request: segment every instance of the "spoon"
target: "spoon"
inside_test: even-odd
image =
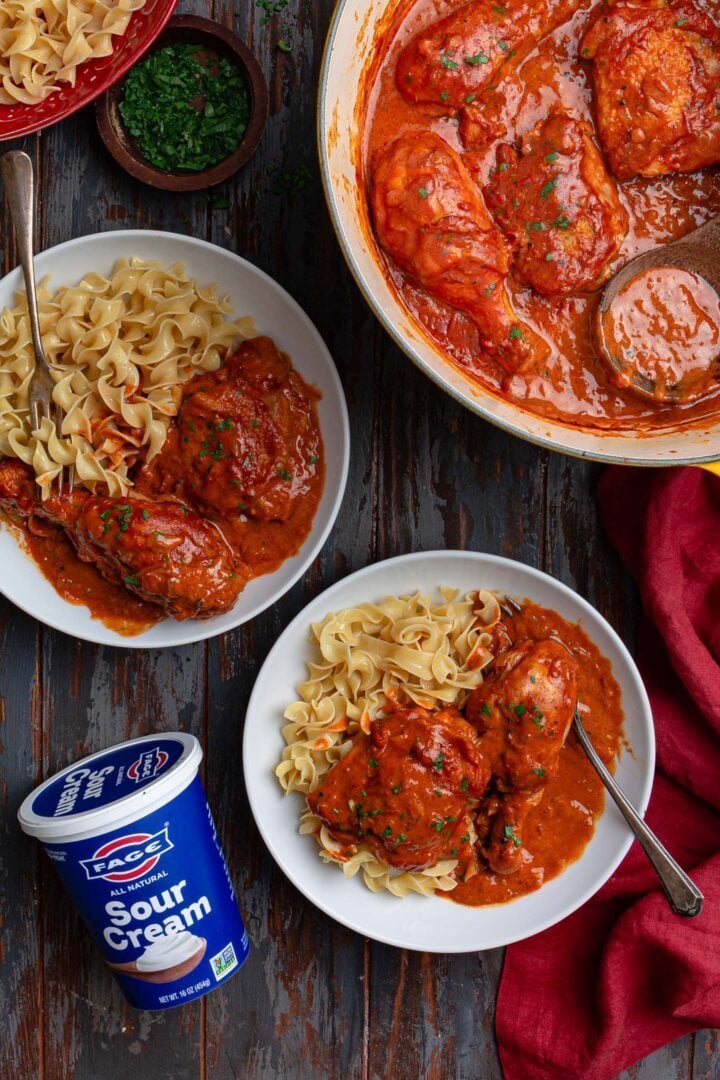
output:
[[[656,871],[671,908],[676,914],[687,917],[695,917],[701,913],[704,896],[639,815],[597,753],[581,720],[579,706],[575,707],[572,724],[573,728],[582,747],[606,788]],[[517,613],[522,612],[522,604],[509,594],[499,600],[501,609],[509,620]]]
[[[687,917],[695,917],[701,913],[704,896],[646,824],[627,798],[595,750],[580,718],[579,709],[576,708],[573,720],[574,730],[585,752],[654,868],[672,909],[676,914]]]
[[[651,249],[633,258],[607,283],[601,296],[596,324],[599,343],[605,359],[613,370],[637,393],[657,400],[674,401],[682,400],[682,386],[660,388],[657,383],[638,371],[629,360],[610,347],[605,331],[606,316],[620,293],[631,281],[647,270],[662,267],[689,271],[703,278],[720,296],[720,217],[716,217],[678,240]]]

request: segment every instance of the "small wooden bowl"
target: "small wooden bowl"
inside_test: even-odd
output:
[[[225,56],[243,72],[250,92],[250,114],[246,131],[238,147],[224,160],[201,172],[167,172],[152,165],[143,156],[139,146],[126,130],[119,109],[123,93],[124,81],[115,84],[96,104],[96,118],[100,134],[109,152],[129,174],[149,185],[171,191],[195,191],[211,187],[229,178],[247,162],[257,148],[268,114],[268,93],[266,81],[257,60],[247,47],[234,33],[212,20],[190,15],[171,17],[166,28],[153,45],[152,52],[176,43],[199,44]]]

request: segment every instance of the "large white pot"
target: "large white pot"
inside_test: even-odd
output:
[[[485,419],[514,434],[547,448],[593,459],[643,465],[698,464],[711,462],[720,456],[720,415],[692,429],[654,434],[626,431],[612,435],[577,429],[542,418],[488,392],[452,365],[414,322],[394,294],[381,268],[369,225],[365,200],[357,179],[360,172],[359,106],[363,72],[371,54],[375,34],[387,17],[394,0],[339,0],[331,23],[322,66],[319,91],[318,126],[319,149],[325,192],[335,231],[348,264],[364,296],[387,331],[409,358],[443,389]]]

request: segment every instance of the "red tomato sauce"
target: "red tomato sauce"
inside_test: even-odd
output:
[[[701,422],[720,408],[720,385],[700,400],[684,404],[656,402],[616,385],[595,341],[594,327],[600,292],[548,298],[508,277],[508,293],[518,317],[550,343],[551,351],[541,370],[511,375],[479,350],[477,329],[468,317],[437,302],[378,251],[378,257],[402,302],[450,361],[487,389],[531,412],[576,427],[611,430],[628,429],[658,430]],[[455,117],[438,116],[435,106],[408,103],[396,88],[395,71],[400,50],[417,32],[460,5],[442,0],[401,0],[379,33],[373,58],[367,70],[358,120],[362,138],[362,181],[369,190],[374,156],[405,131],[420,128],[436,132],[460,153],[473,178],[484,187],[494,166],[497,142],[481,153],[464,151]],[[512,70],[503,69],[496,80],[496,89],[506,102],[502,118],[508,130],[501,142],[513,143],[554,109],[586,121],[596,130],[590,66],[579,57],[579,43],[597,4],[580,11],[544,39]],[[616,270],[641,251],[682,236],[720,212],[720,185],[717,166],[688,174],[672,174],[649,179],[637,178],[617,185],[622,206],[629,216],[629,230],[611,267]],[[717,18],[716,0],[703,6]]]

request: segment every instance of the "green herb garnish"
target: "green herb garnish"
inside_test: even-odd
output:
[[[250,112],[250,95],[244,76],[230,60],[193,44],[177,43],[155,51],[133,68],[126,79],[119,111],[128,132],[136,141],[146,161],[164,171],[202,171],[227,158],[239,145],[246,130]]]
[[[512,825],[509,824],[504,826],[503,833],[503,838],[512,842],[515,847],[521,847],[521,840],[514,831]]]

